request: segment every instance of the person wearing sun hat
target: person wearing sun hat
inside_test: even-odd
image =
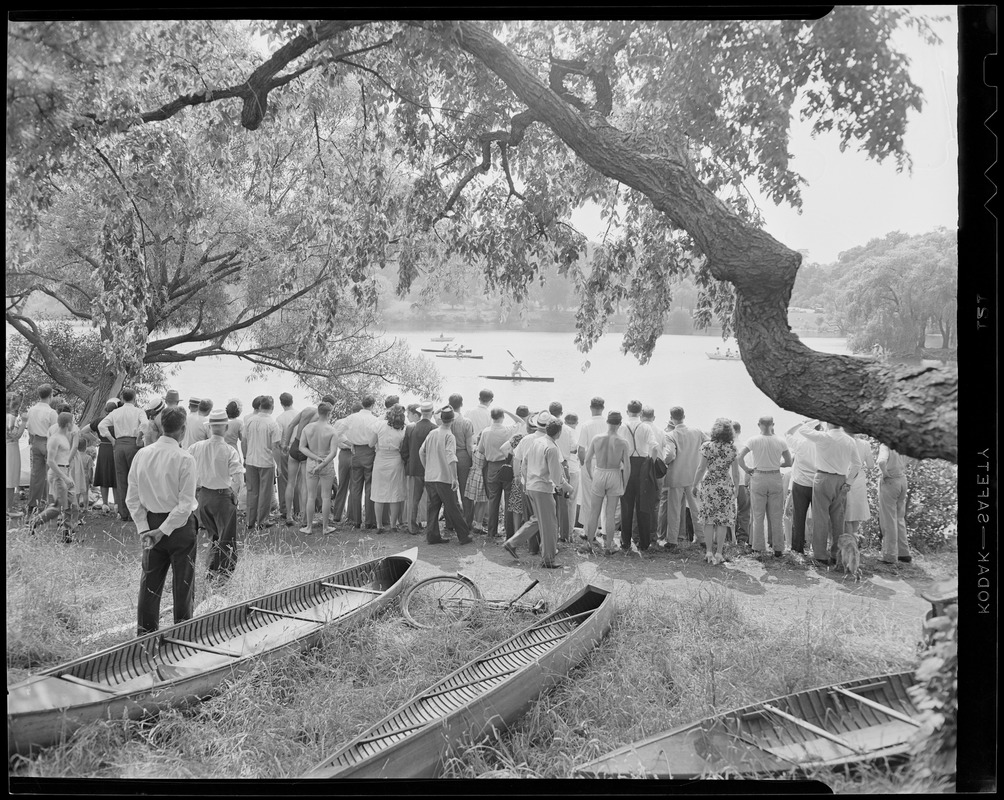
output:
[[[174,389],[169,389],[165,396],[165,403],[167,407],[175,407],[179,405],[180,401],[180,395],[178,391]]]
[[[164,398],[156,397],[144,406],[147,419],[141,427],[139,436],[137,438],[137,447],[151,446],[164,433],[160,421],[162,413],[167,406]]]
[[[188,449],[195,460],[196,468],[196,498],[198,502],[200,522],[210,536],[212,549],[208,566],[208,578],[217,575],[229,575],[236,565],[237,503],[243,469],[242,461],[235,448],[224,440],[224,435],[227,431],[228,417],[224,408],[210,411],[208,419],[210,438],[193,443]]]

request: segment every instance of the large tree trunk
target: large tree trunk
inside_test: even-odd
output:
[[[506,47],[475,23],[461,22],[454,43],[476,56],[495,72],[523,102],[591,167],[644,193],[673,224],[687,231],[708,258],[710,270],[717,279],[730,281],[737,289],[736,329],[743,360],[756,385],[781,407],[810,417],[824,419],[871,435],[902,453],[921,458],[938,457],[958,461],[958,367],[926,368],[887,365],[867,359],[818,353],[807,348],[791,331],[787,322],[787,305],[802,256],[737,217],[698,180],[682,147],[671,157],[644,152],[598,115],[580,115],[532,74]],[[444,28],[444,36],[455,36]]]
[[[81,426],[88,424],[104,417],[104,407],[110,397],[117,396],[123,385],[125,378],[125,373],[105,369],[99,377],[96,384],[85,400],[85,405],[81,417]]]

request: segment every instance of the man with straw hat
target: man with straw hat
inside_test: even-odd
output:
[[[210,535],[212,546],[207,577],[228,576],[236,566],[237,502],[243,470],[241,458],[234,447],[227,443],[223,437],[227,430],[228,418],[225,410],[220,409],[211,411],[209,417],[210,439],[195,442],[188,449],[196,462],[196,493],[202,525]]]
[[[163,435],[163,431],[160,421],[161,414],[167,406],[165,400],[159,397],[156,397],[144,406],[144,411],[147,417],[147,421],[142,425],[140,433],[137,439],[137,447],[149,446],[155,442]]]

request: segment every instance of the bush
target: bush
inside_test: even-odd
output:
[[[912,460],[907,469],[907,506],[906,519],[909,543],[912,550],[922,553],[938,551],[943,548],[955,530],[958,509],[957,466],[940,459]],[[879,524],[878,480],[875,475],[870,475],[867,485],[868,500],[872,513],[870,519],[862,523],[861,530],[866,545],[878,546],[881,539]],[[878,446],[872,442],[873,448]]]
[[[945,614],[926,621],[926,627],[933,632],[932,641],[921,655],[916,673],[916,683],[908,690],[921,714],[920,719],[921,725],[911,741],[911,751],[920,777],[935,778],[954,775],[956,771],[958,698],[957,693],[958,663],[958,606],[953,604],[945,608]]]

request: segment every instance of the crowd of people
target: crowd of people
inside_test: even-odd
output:
[[[688,424],[683,407],[671,407],[667,426],[656,425],[654,408],[632,400],[623,412],[606,410],[603,398],[595,397],[583,422],[557,402],[534,414],[524,404],[511,411],[494,405],[494,392],[482,389],[475,407],[466,409],[459,393],[439,408],[429,401],[403,406],[397,396],[363,397],[352,412],[334,419],[335,397],[324,395],[318,404],[296,411],[291,394],[280,393],[278,415],[271,396],[256,397],[247,416],[239,399],[216,409],[211,398],[190,398],[187,413],[174,389],[140,407],[134,390],[126,388],[108,402],[100,419],[78,428],[69,406],[53,402],[51,386],[41,385],[34,405],[21,411],[21,397],[7,394],[7,520],[20,515],[14,500],[21,469],[18,441],[28,430],[31,468],[25,511],[31,531],[55,519],[64,542],[72,542],[84,510],[92,506],[134,524],[144,546],[137,630],[155,630],[167,571],[172,570],[175,622],[191,617],[198,530],[205,530],[211,543],[206,579],[225,578],[236,566],[238,529],[251,533],[285,524],[305,536],[334,534],[343,519],[354,527],[423,535],[427,544],[471,543],[475,533],[493,537],[517,561],[522,547],[546,568],[558,567],[559,543],[575,543],[581,553],[610,555],[655,547],[671,551],[702,533],[707,563],[727,562],[727,543],[750,548],[755,558],[781,557],[787,549],[828,566],[836,562],[838,536],[855,532],[868,516],[867,471],[878,465],[883,562],[910,562],[905,520],[907,459],[883,444],[875,455],[867,441],[833,424],[809,419],[778,436],[771,416],[760,417],[758,432],[740,445],[740,423],[719,417],[707,433]]]

